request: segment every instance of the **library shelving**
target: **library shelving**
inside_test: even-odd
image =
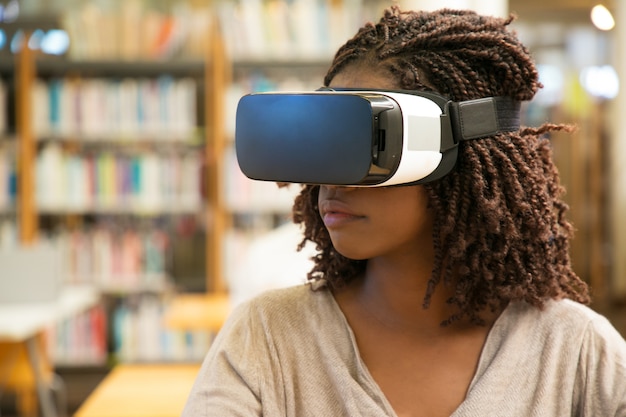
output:
[[[382,10],[390,5],[390,1],[378,0],[247,0],[231,0],[219,2],[216,7],[216,11],[221,20],[227,23],[223,25],[223,34],[229,55],[234,62],[242,60],[264,62],[286,62],[330,59],[340,45],[353,36],[356,31],[365,21],[377,18]]]
[[[0,221],[2,236],[14,235],[17,245],[30,245],[43,240],[53,242],[61,254],[65,284],[94,285],[102,295],[100,305],[51,329],[51,355],[62,365],[104,364],[110,359],[126,361],[198,360],[205,351],[209,340],[200,332],[193,334],[170,331],[162,326],[160,317],[173,294],[180,290],[224,292],[222,242],[226,213],[222,203],[223,98],[229,72],[217,29],[204,55],[195,58],[126,60],[107,58],[80,60],[45,55],[24,45],[16,55],[4,54],[0,68]],[[174,268],[190,256],[182,245],[193,237],[195,245],[193,279],[177,283]]]

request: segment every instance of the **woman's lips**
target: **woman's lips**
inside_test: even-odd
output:
[[[333,200],[325,200],[320,205],[320,212],[324,223],[327,228],[336,228],[362,218],[363,216],[358,215],[353,212],[343,203]]]

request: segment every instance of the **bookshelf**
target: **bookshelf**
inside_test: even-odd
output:
[[[242,60],[264,63],[271,62],[292,62],[318,60],[330,60],[338,47],[355,34],[357,29],[366,21],[378,18],[384,8],[390,6],[391,2],[383,0],[297,0],[293,1],[283,0],[230,0],[217,3],[216,11],[220,19],[225,22],[223,34],[229,55],[235,63]]]
[[[26,46],[13,56],[5,54],[0,65],[0,167],[0,230],[15,228],[16,244],[29,245],[43,240],[52,241],[62,254],[66,283],[95,285],[103,296],[100,306],[51,328],[51,354],[59,365],[105,365],[110,359],[124,361],[181,361],[201,359],[209,345],[207,334],[164,330],[161,319],[166,305],[180,288],[172,276],[173,254],[180,236],[194,231],[203,236],[201,256],[207,263],[193,272],[202,274],[198,287],[209,292],[226,292],[222,271],[222,236],[227,226],[227,215],[222,203],[223,99],[228,77],[228,67],[216,25],[208,25],[213,32],[202,56],[166,57],[143,56],[138,60],[88,55],[79,59],[47,56]],[[75,343],[93,338],[91,346]],[[103,354],[102,342],[109,351]]]

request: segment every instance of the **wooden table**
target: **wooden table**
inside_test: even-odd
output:
[[[200,364],[162,364],[158,365],[150,364],[125,364],[116,366],[105,378],[81,406],[73,417],[180,417],[183,408],[199,370]]]

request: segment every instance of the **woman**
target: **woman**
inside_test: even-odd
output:
[[[568,251],[572,228],[565,218],[566,206],[560,198],[562,191],[544,134],[567,127],[548,124],[461,143],[456,168],[444,178],[426,184],[386,187],[305,186],[294,204],[294,219],[305,226],[304,242],[314,241],[318,250],[308,286],[279,290],[262,295],[236,310],[220,333],[207,356],[185,409],[184,416],[573,416],[626,416],[626,342],[606,320],[585,306],[589,301],[588,289],[571,268]],[[377,25],[367,24],[338,51],[325,80],[326,87],[432,91],[456,101],[505,95],[516,100],[530,100],[540,86],[537,73],[528,51],[507,28],[512,19],[487,18],[468,11],[406,12],[391,8]]]

